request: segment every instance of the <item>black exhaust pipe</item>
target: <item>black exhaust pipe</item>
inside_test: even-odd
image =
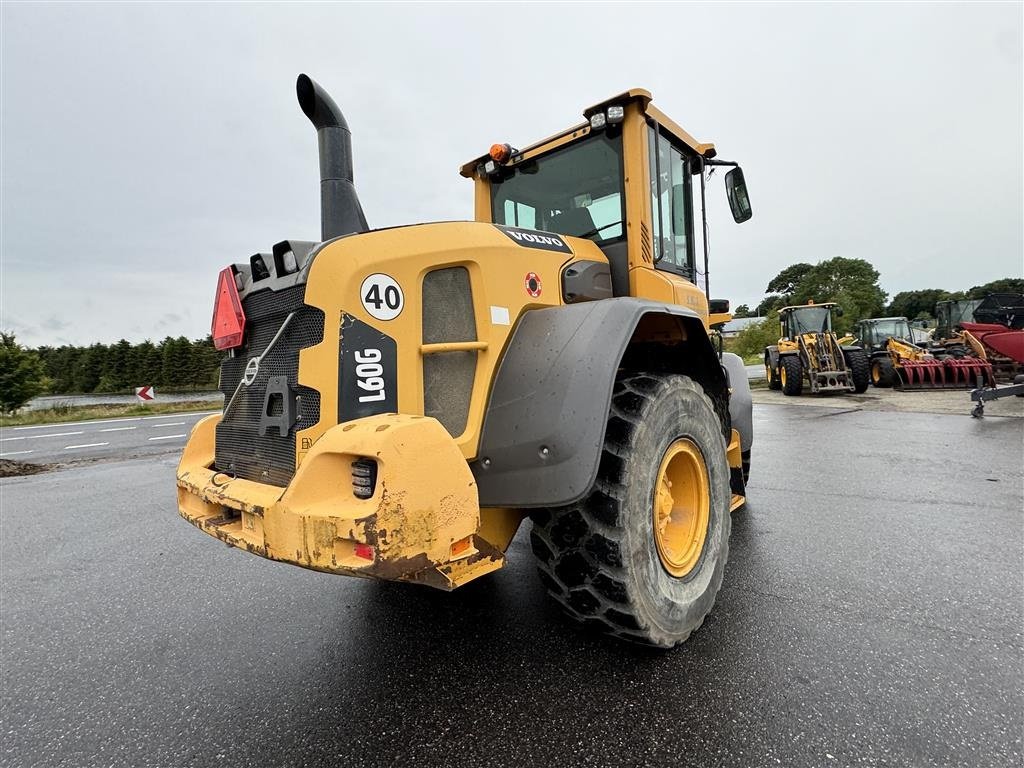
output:
[[[318,84],[305,74],[299,74],[296,85],[297,97],[301,109],[317,130],[321,184],[321,208],[322,240],[326,241],[339,236],[369,231],[353,182],[353,169],[350,131],[342,113],[328,93]]]

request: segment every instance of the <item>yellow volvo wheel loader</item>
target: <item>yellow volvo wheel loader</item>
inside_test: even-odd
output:
[[[320,243],[286,240],[219,273],[212,332],[216,346],[226,352],[221,371],[224,411],[195,425],[177,471],[179,514],[203,531],[252,554],[329,573],[412,582],[450,590],[501,567],[520,523],[532,517],[532,545],[543,582],[572,617],[624,640],[668,648],[685,640],[711,609],[726,566],[731,511],[743,504],[752,439],[750,393],[741,359],[715,350],[708,328],[729,318],[727,301],[707,301],[707,250],[704,246],[704,293],[698,286],[694,226],[704,228],[705,172],[727,165],[726,190],[737,223],[752,216],[743,176],[737,164],[716,159],[714,145],[698,142],[653,105],[648,91],[633,89],[585,110],[583,122],[522,150],[498,143],[460,169],[475,187],[475,220],[369,230],[352,182],[351,135],[339,108],[320,86],[303,74],[296,83],[300,107],[316,128],[320,153],[322,231]]]
[[[829,392],[864,393],[870,382],[870,361],[867,353],[857,345],[841,345],[832,327],[832,314],[834,310],[841,316],[841,308],[832,302],[783,307],[779,312],[781,336],[777,344],[765,348],[764,363],[769,389],[782,390],[785,395],[801,395],[805,381],[813,394]]]

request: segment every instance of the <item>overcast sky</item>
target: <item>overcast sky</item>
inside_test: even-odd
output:
[[[500,140],[522,146],[581,120],[582,108],[632,86],[652,90],[657,104],[700,140],[714,141],[722,157],[743,163],[755,218],[737,227],[727,213],[720,179],[713,185],[711,293],[753,306],[771,277],[788,264],[842,256],[872,261],[888,294],[918,288],[961,289],[1024,271],[1022,4],[558,5],[369,5],[4,4],[2,12],[2,325],[29,346],[207,334],[218,269],[286,238],[315,240],[320,232],[316,135],[295,102],[294,77],[305,71],[330,90],[352,126],[357,187],[371,227],[472,217],[472,184],[458,175],[458,166]]]

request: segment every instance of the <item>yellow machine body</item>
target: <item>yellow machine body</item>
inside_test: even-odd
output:
[[[502,566],[505,551],[528,510],[482,505],[470,463],[480,458],[478,451],[496,376],[518,323],[527,313],[566,305],[562,281],[572,264],[607,265],[607,257],[592,239],[561,236],[562,249],[525,248],[492,224],[490,182],[475,160],[461,170],[475,182],[475,221],[426,224],[364,232],[320,244],[305,276],[305,304],[323,312],[323,340],[299,351],[297,384],[319,392],[319,420],[294,430],[295,473],[285,485],[244,478],[215,464],[219,414],[197,423],[182,455],[177,474],[179,514],[212,537],[261,556],[325,572],[416,582],[448,590]],[[697,156],[713,155],[712,145],[699,143],[652,106],[648,92],[635,89],[608,101],[625,107],[622,131],[625,222],[629,295],[691,310],[700,322],[688,323],[648,314],[632,333],[630,344],[653,342],[672,344],[730,318],[728,314],[709,315],[707,297],[694,283],[680,275],[656,269],[652,255],[652,200],[647,126],[653,118],[679,143]],[[355,322],[385,334],[396,342],[397,398],[394,411],[343,421],[338,348]],[[450,268],[464,269],[472,292],[474,338],[435,341],[425,338],[423,292],[427,274]],[[469,355],[473,368],[471,393],[464,417],[445,424],[430,416],[425,391],[425,366],[445,355]],[[402,286],[405,301],[398,315],[384,322],[371,315],[362,301],[367,278],[382,272]],[[586,123],[518,153],[512,162],[521,163],[585,138],[592,128]],[[350,479],[354,463],[363,458],[376,463],[376,481],[370,498],[356,497]],[[740,435],[733,429],[727,450],[730,467],[740,468]],[[734,493],[732,508],[743,503],[742,493]]]

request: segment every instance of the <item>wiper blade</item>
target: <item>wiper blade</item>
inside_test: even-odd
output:
[[[571,235],[573,236],[583,238],[588,238],[614,226],[622,225],[624,223],[621,219],[617,221],[613,222],[578,235]]]

